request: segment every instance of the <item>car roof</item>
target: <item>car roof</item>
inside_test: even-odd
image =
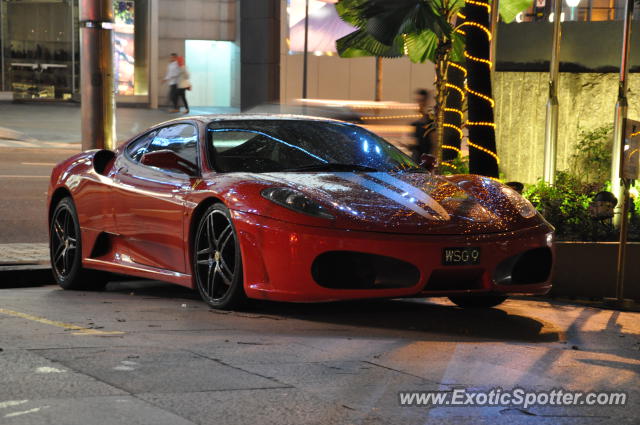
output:
[[[354,125],[345,121],[321,117],[303,115],[285,114],[275,114],[259,113],[247,114],[237,113],[235,114],[206,114],[181,117],[158,123],[146,129],[141,133],[122,141],[118,141],[117,145],[120,147],[136,139],[146,132],[166,126],[168,124],[184,122],[192,122],[195,120],[206,124],[211,122],[238,121],[273,120],[324,122],[330,122]]]
[[[244,121],[267,120],[305,121],[322,122],[326,122],[349,123],[344,121],[329,118],[313,116],[288,114],[255,114],[257,113],[247,114],[238,113],[236,114],[217,114],[197,115],[177,118],[166,122],[176,122],[192,120],[198,120],[206,123],[216,121],[216,122],[233,121]]]

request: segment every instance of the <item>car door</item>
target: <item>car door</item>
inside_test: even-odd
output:
[[[174,169],[167,169],[161,165],[145,164],[144,156],[150,153],[163,150],[173,151],[181,158],[193,164],[198,164],[197,146],[198,130],[196,125],[189,123],[180,123],[167,126],[146,134],[138,144],[134,142],[128,146],[116,165],[117,192],[115,196],[115,217],[117,228],[123,243],[123,249],[120,255],[120,262],[138,264],[181,273],[186,272],[184,246],[183,222],[185,215],[184,199],[190,190],[193,176]]]

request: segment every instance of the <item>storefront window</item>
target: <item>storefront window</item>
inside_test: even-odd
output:
[[[561,19],[563,22],[568,21],[607,21],[620,20],[624,19],[624,11],[626,0],[558,0],[563,2]],[[549,21],[553,21],[554,0],[534,0],[532,7],[518,15],[516,22]],[[640,15],[637,9],[634,14],[636,18]]]
[[[149,57],[148,50],[149,32],[150,0],[135,0],[134,27],[134,55],[135,59],[134,66],[134,95],[139,96],[147,96],[149,88]]]
[[[25,1],[3,0],[1,5],[2,17],[3,75],[4,84],[2,89],[12,91],[15,99],[71,99],[74,91],[74,78],[77,72],[75,61],[77,57],[77,35],[73,32],[76,9],[71,0],[53,0]]]
[[[135,65],[135,50],[134,29],[135,5],[132,0],[116,0],[114,4],[115,25],[114,30],[114,50],[115,84],[116,94],[125,95],[134,95],[135,79],[134,75]]]
[[[15,100],[79,100],[80,83],[79,18],[79,0],[0,0],[0,91],[13,91]],[[114,69],[116,93],[119,98],[148,95],[148,30],[149,0],[114,0],[115,23],[114,40]]]

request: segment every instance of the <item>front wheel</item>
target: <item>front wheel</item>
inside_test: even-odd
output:
[[[457,296],[452,296],[448,297],[451,301],[460,307],[467,308],[490,308],[498,305],[505,301],[508,298],[506,296],[494,295],[461,295]]]
[[[198,290],[203,300],[213,307],[219,309],[231,309],[239,307],[246,301],[246,297],[243,286],[242,259],[239,244],[229,211],[222,203],[216,203],[208,208],[199,221],[194,238],[193,257],[193,271]]]
[[[53,213],[50,226],[50,258],[53,275],[57,282],[63,289],[82,290],[103,290],[107,282],[106,274],[97,271],[82,269],[82,248],[80,228],[75,206],[71,198],[66,197],[57,204]]]

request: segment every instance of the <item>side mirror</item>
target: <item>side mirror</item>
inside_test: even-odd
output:
[[[524,184],[520,182],[514,181],[510,181],[512,182],[507,182],[506,185],[510,187],[520,194],[522,195],[524,188]]]
[[[179,156],[173,151],[166,149],[145,153],[141,159],[141,164],[165,170],[183,173],[189,176],[194,176],[197,172],[197,166],[193,163]]]
[[[433,172],[437,166],[437,158],[434,156],[430,154],[423,153],[420,157],[420,163],[419,165],[424,168],[428,171]]]

